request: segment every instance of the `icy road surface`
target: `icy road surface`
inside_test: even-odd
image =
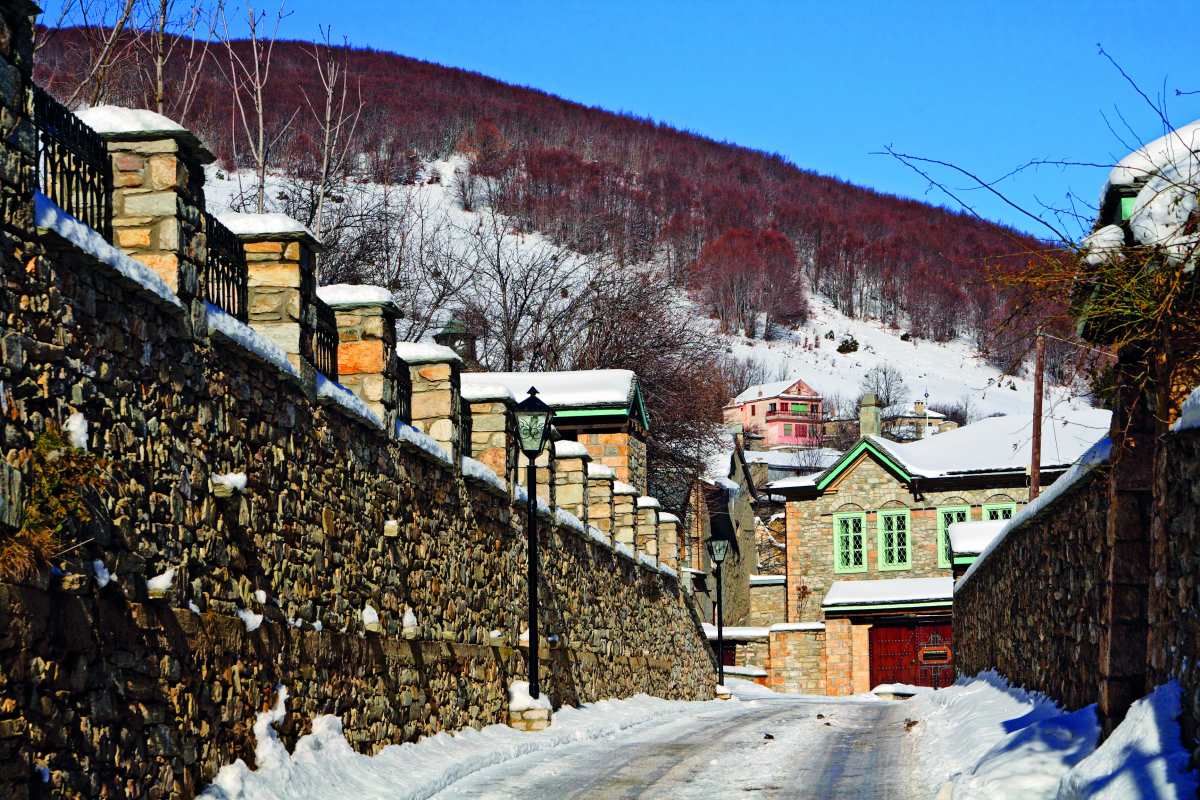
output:
[[[434,796],[440,800],[521,798],[669,798],[673,800],[735,798],[857,798],[861,800],[906,800],[931,797],[934,790],[921,785],[910,735],[906,731],[904,702],[837,702],[825,698],[780,696],[706,704],[695,713],[664,717],[604,739],[569,744],[530,754],[471,774]]]

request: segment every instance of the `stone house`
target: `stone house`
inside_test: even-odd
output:
[[[911,441],[958,428],[958,423],[947,418],[945,414],[929,409],[925,400],[917,400],[909,407],[884,415],[882,422],[882,433],[888,438],[899,441]]]
[[[821,444],[823,430],[821,421],[823,398],[800,378],[751,386],[736,396],[723,410],[726,424],[739,425],[745,434],[761,437],[764,446],[769,448],[778,446],[811,447]]]
[[[877,407],[864,405],[861,423],[867,434],[822,473],[771,482],[768,491],[786,496],[787,623],[825,623],[826,689],[830,695],[861,692],[881,683],[899,682],[937,686],[954,680],[951,617],[954,557],[948,531],[955,522],[1009,519],[1028,499],[1029,421],[1023,418],[999,416],[919,441],[899,444],[879,437]],[[1049,418],[1040,460],[1044,484],[1061,475],[1107,424],[1108,412],[1084,408],[1073,410],[1067,420]]]

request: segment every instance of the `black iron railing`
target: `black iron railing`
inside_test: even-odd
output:
[[[203,298],[243,322],[248,322],[248,275],[243,244],[240,238],[231,232],[210,213],[205,211],[202,216],[205,238],[206,256],[201,275],[200,290]]]
[[[315,323],[313,333],[312,360],[316,369],[330,379],[336,381],[338,377],[338,348],[339,340],[336,316],[332,308],[319,298],[313,297]]]
[[[36,162],[38,189],[67,213],[103,235],[108,242],[112,243],[111,162],[103,139],[69,110],[39,87],[33,86],[34,125],[37,131],[37,155]]]

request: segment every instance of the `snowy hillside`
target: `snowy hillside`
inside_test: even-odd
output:
[[[1003,377],[963,339],[941,344],[926,340],[902,341],[900,332],[873,321],[847,318],[819,295],[809,295],[810,319],[783,339],[769,342],[715,332],[715,324],[693,303],[696,324],[711,332],[715,346],[736,357],[761,362],[770,380],[802,378],[828,399],[838,399],[844,405],[860,395],[863,376],[876,365],[892,365],[903,372],[910,402],[927,396],[930,404],[948,405],[968,401],[972,420],[999,414],[1029,416],[1032,408],[1032,381],[1025,377]],[[355,190],[361,194],[392,192],[388,200],[404,213],[419,215],[422,226],[443,232],[446,254],[467,259],[473,232],[489,212],[464,211],[454,187],[456,169],[465,165],[460,157],[425,164],[420,180],[411,185],[384,187],[358,183]],[[206,188],[210,208],[217,211],[229,207],[242,192],[252,190],[253,177],[247,171],[239,175],[210,166]],[[537,233],[511,236],[505,244],[522,254],[521,260],[532,260],[532,254],[556,254],[561,261],[583,258],[554,244]],[[1074,418],[1090,409],[1088,401],[1069,389],[1054,388],[1048,397],[1047,412],[1053,418]],[[859,350],[846,354],[837,353],[837,345],[846,335],[858,340]],[[279,178],[270,180],[268,194],[275,204],[287,185]]]
[[[890,365],[902,371],[911,401],[923,399],[927,392],[929,404],[951,404],[969,398],[973,420],[997,414],[1031,416],[1033,392],[1032,380],[1022,377],[1010,378],[986,362],[969,343],[961,339],[946,343],[901,340],[901,331],[894,331],[874,321],[847,318],[820,296],[810,296],[810,320],[784,340],[766,342],[739,336],[725,336],[729,353],[738,357],[753,359],[764,364],[771,378],[801,378],[824,396],[852,400],[860,394],[863,376],[877,365]],[[1055,416],[1071,416],[1077,411],[1086,411],[1091,405],[1074,391],[1058,388],[1051,390],[1047,400],[1047,411]],[[858,341],[859,350],[846,354],[837,353],[837,345],[847,334]],[[834,339],[824,338],[832,330]]]

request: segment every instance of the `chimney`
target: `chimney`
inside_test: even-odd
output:
[[[919,400],[914,402],[914,408],[915,416],[922,417],[924,416],[926,409],[926,404],[924,400]]]
[[[880,411],[875,393],[866,393],[860,401],[859,415],[860,437],[869,435],[876,436],[880,435],[881,430]]]

